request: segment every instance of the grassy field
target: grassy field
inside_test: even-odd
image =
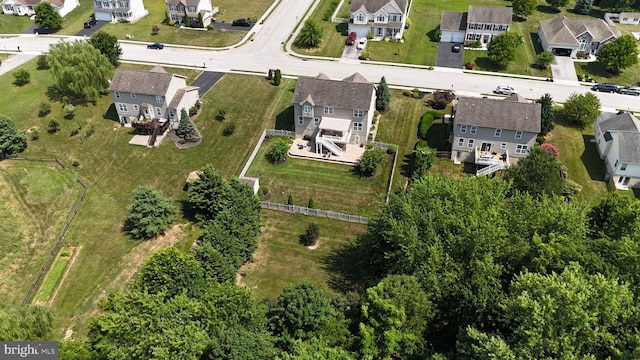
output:
[[[309,19],[315,20],[316,24],[320,25],[324,31],[324,35],[320,45],[316,48],[301,48],[293,44],[292,49],[294,52],[307,55],[321,56],[339,58],[343,52],[347,35],[348,24],[344,23],[335,23],[323,20],[324,14],[331,4],[331,0],[320,0],[319,4]]]
[[[364,178],[356,174],[353,166],[310,160],[293,158],[289,157],[285,163],[276,165],[271,163],[264,156],[270,145],[270,141],[265,141],[249,169],[247,176],[259,177],[261,186],[267,186],[272,195],[270,201],[281,203],[287,203],[288,195],[293,195],[297,205],[307,206],[310,197],[314,198],[318,209],[334,211],[363,216],[372,216],[376,213],[379,201],[384,201],[393,159],[390,155],[385,156],[377,176],[371,179]]]
[[[613,74],[605,70],[601,64],[597,62],[589,62],[587,63],[575,63],[576,73],[580,75],[584,74],[589,75],[597,82],[608,82],[617,84],[622,86],[633,85],[640,85],[640,64],[637,64],[629,68],[623,70],[618,74]]]
[[[261,231],[258,250],[254,254],[254,261],[241,267],[242,283],[254,293],[258,298],[274,298],[278,296],[284,287],[306,281],[311,282],[330,293],[338,292],[343,281],[337,268],[347,271],[349,265],[353,266],[356,260],[339,263],[335,260],[336,252],[353,241],[360,234],[366,232],[366,225],[335,220],[267,210],[263,210],[262,215],[263,226]],[[300,244],[300,237],[311,222],[318,224],[320,229],[320,236],[316,248],[311,249]]]
[[[17,34],[24,33],[33,22],[26,16],[19,16],[0,14],[0,34]]]
[[[69,256],[59,256],[56,260],[53,266],[47,276],[41,287],[39,292],[36,298],[38,302],[46,302],[49,298],[58,284],[63,274],[70,259]]]

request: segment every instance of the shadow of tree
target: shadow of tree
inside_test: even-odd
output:
[[[50,101],[56,101],[61,102],[64,96],[64,94],[58,86],[54,84],[47,87],[46,94]]]
[[[343,36],[347,36],[348,34],[348,24],[346,23],[337,23],[335,27],[336,32],[342,34]]]
[[[589,74],[594,75],[599,77],[610,78],[617,76],[619,74],[612,73],[606,70],[602,64],[599,62],[596,61],[592,62],[588,62],[585,67],[585,69]]]
[[[404,156],[402,161],[402,165],[400,166],[401,172],[401,174],[405,177],[409,178],[411,174],[412,154],[410,153]]]
[[[547,5],[538,5],[537,7],[537,11],[548,14],[557,14],[561,12],[561,11],[551,6]]]
[[[356,243],[351,243],[334,250],[322,259],[325,268],[329,274],[328,284],[330,288],[337,292],[344,294],[350,291],[354,291],[362,294],[369,284],[373,283],[374,279],[369,275],[365,273],[360,265],[362,259],[359,248]]]
[[[103,119],[110,120],[117,122],[119,122],[119,120],[115,106],[115,104],[113,103],[111,103],[107,110],[103,115]]]
[[[179,200],[179,204],[181,212],[184,218],[193,223],[197,222],[196,216],[196,212],[191,205],[188,200],[184,199],[180,199],[182,200]],[[188,191],[187,185],[185,182],[185,185],[183,189],[184,191]]]
[[[544,50],[543,49],[539,40],[539,38],[538,33],[534,32],[529,33],[529,34],[531,42],[533,45],[535,53],[538,54],[542,52]]]
[[[581,160],[587,171],[589,176],[592,180],[600,181],[604,181],[605,174],[606,172],[605,168],[604,163],[600,158],[597,151],[596,144],[591,142],[594,136],[588,135],[583,135],[584,150],[581,156]]]
[[[480,57],[476,58],[476,62],[475,63],[477,67],[481,70],[487,71],[498,72],[502,70],[504,70],[504,68],[496,64],[489,58],[485,56],[484,57]]]
[[[449,132],[448,128],[448,124],[444,124],[442,121],[438,123],[433,123],[429,128],[426,135],[426,140],[429,146],[439,151],[447,151],[450,147],[448,144]]]
[[[293,105],[287,108],[281,112],[276,116],[275,124],[275,129],[279,129],[288,130],[294,131],[295,127],[294,126],[294,109]]]
[[[426,33],[426,34],[430,41],[433,42],[437,43],[440,42],[440,38],[437,35],[438,26]]]

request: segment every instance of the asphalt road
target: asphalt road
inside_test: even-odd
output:
[[[457,94],[469,96],[478,96],[491,93],[495,86],[503,83],[515,87],[525,97],[531,99],[538,98],[548,92],[557,101],[563,102],[573,92],[583,93],[589,91],[589,87],[581,86],[576,82],[549,82],[526,79],[465,73],[460,69],[439,68],[430,70],[400,64],[364,63],[350,59],[334,59],[330,61],[317,59],[303,59],[287,54],[283,49],[283,45],[293,38],[293,32],[299,19],[304,22],[303,16],[314,0],[282,0],[262,24],[256,24],[247,35],[251,40],[242,45],[222,50],[166,45],[164,50],[146,50],[147,43],[122,42],[123,60],[201,68],[206,64],[206,70],[218,72],[241,71],[266,73],[271,68],[280,68],[285,76],[314,76],[322,72],[335,79],[344,78],[356,72],[360,73],[368,79],[377,82],[384,75],[389,84],[410,88],[435,89],[453,89]],[[48,50],[49,44],[59,41],[60,37],[46,36],[22,35],[18,37],[0,38],[0,48],[14,49],[19,45],[24,52],[32,53],[36,56]],[[600,100],[604,109],[625,109],[640,111],[640,103],[637,98],[618,94],[596,93]]]

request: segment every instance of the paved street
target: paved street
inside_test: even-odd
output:
[[[384,75],[389,84],[411,88],[436,89],[452,89],[461,95],[476,96],[490,93],[499,83],[515,87],[524,96],[529,99],[538,98],[548,91],[556,101],[564,101],[572,92],[589,92],[589,87],[580,85],[576,82],[551,83],[543,81],[515,77],[511,78],[465,73],[460,69],[436,68],[432,70],[408,65],[377,63],[361,63],[357,61],[323,60],[289,55],[282,49],[298,22],[314,0],[282,0],[277,7],[263,23],[255,25],[248,35],[248,39],[253,33],[253,38],[244,44],[224,50],[166,45],[164,50],[159,51],[146,49],[147,43],[122,42],[123,60],[141,62],[178,65],[203,69],[204,64],[208,71],[226,72],[231,71],[260,71],[266,73],[271,68],[280,68],[284,75],[303,76],[314,76],[321,72],[325,73],[332,78],[344,78],[357,71],[370,80],[377,82]],[[19,35],[0,39],[0,49],[15,49],[19,45],[25,54],[37,55],[47,50],[49,45],[60,40],[58,36]],[[635,97],[623,96],[619,94],[597,93],[605,109],[628,109],[640,112],[640,104]]]

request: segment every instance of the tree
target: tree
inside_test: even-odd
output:
[[[14,341],[41,340],[50,339],[54,318],[54,313],[51,308],[39,305],[8,304],[3,298],[0,302],[0,338],[4,341]]]
[[[272,144],[270,145],[269,149],[265,155],[269,161],[275,164],[280,164],[286,161],[286,156],[289,150],[290,146],[288,140],[282,137],[277,137],[279,138],[274,139]]]
[[[137,239],[149,239],[164,233],[175,218],[175,214],[177,210],[171,199],[166,197],[156,189],[150,186],[138,186],[133,192],[133,198],[132,202],[128,207],[129,213],[125,220],[125,230],[133,237]]]
[[[391,96],[385,77],[383,76],[379,84],[376,88],[376,109],[380,111],[386,110],[389,106],[391,100]]]
[[[593,0],[577,0],[574,10],[576,13],[581,14],[588,15],[590,12],[592,8],[593,4]]]
[[[188,114],[186,109],[182,108],[180,115],[180,122],[178,127],[176,130],[176,135],[186,141],[191,142],[195,142],[201,139],[201,135],[194,122],[190,118]]]
[[[55,134],[59,132],[60,130],[60,124],[57,120],[51,119],[48,125],[48,132],[51,133]]]
[[[555,123],[554,125],[555,114],[553,110],[553,99],[549,93],[546,93],[535,101],[541,104],[541,135],[545,135],[553,130]]]
[[[355,166],[358,173],[363,176],[368,177],[373,177],[376,173],[383,159],[383,154],[382,150],[378,149],[367,149],[360,158],[357,162]]]
[[[320,233],[319,226],[315,223],[310,223],[305,233],[302,237],[304,241],[304,245],[307,246],[314,246],[320,235]]]
[[[11,74],[14,76],[14,80],[13,84],[17,86],[23,86],[29,83],[30,81],[30,74],[28,70],[24,69],[19,69],[15,71]]]
[[[556,10],[559,11],[560,8],[568,6],[569,0],[546,0],[547,3]]]
[[[485,333],[470,326],[468,326],[465,333],[463,333],[457,343],[457,348],[464,359],[510,360],[516,360],[516,356],[503,338],[499,335]]]
[[[237,269],[231,261],[209,243],[205,243],[196,247],[194,255],[195,259],[199,261],[204,271],[204,273],[208,280],[214,281],[218,283],[223,283],[228,282],[232,283],[236,281],[236,273]]]
[[[544,143],[540,145],[540,148],[544,150],[555,157],[558,158],[560,157],[560,153],[557,147],[552,144],[548,143]]]
[[[313,19],[308,19],[305,23],[298,36],[296,40],[296,44],[301,47],[317,47],[320,43],[324,35],[324,31],[322,27],[316,23]]]
[[[291,349],[288,353],[283,353],[281,357],[276,358],[276,360],[316,360],[320,359],[325,360],[355,360],[355,357],[350,354],[346,351],[342,349],[329,346],[325,340],[317,338],[313,338],[306,341],[296,340],[292,343]]]
[[[445,109],[447,105],[453,101],[455,97],[454,93],[450,91],[437,91],[433,93],[433,98],[429,101],[429,105],[434,109]]]
[[[570,121],[582,128],[593,123],[597,119],[600,114],[600,110],[601,104],[599,99],[593,93],[583,93],[585,94],[572,93],[567,99],[564,104],[562,111],[563,114],[568,117]]]
[[[49,2],[44,1],[37,4],[35,8],[35,22],[39,27],[44,29],[48,32],[60,29],[62,26],[62,18]]]
[[[591,233],[594,238],[609,238],[619,240],[626,236],[633,236],[640,231],[640,204],[632,199],[622,195],[618,191],[610,194],[589,210],[588,219]]]
[[[100,51],[88,43],[80,41],[70,43],[62,41],[50,46],[50,52],[47,58],[51,68],[51,72],[56,83],[56,89],[60,96],[65,95],[69,97],[71,102],[92,102],[97,100],[101,92],[105,91],[108,87],[113,74],[113,68],[108,58],[101,54]]]
[[[10,118],[1,114],[0,115],[0,159],[19,154],[26,149],[27,143],[26,134],[17,128],[14,121]]]
[[[186,8],[183,16],[184,22],[185,27],[191,27],[191,20],[186,11]]]
[[[60,359],[71,360],[93,360],[97,358],[97,354],[92,350],[90,344],[84,342],[80,340],[64,340],[59,343],[59,355]]]
[[[488,56],[493,62],[502,67],[506,67],[509,63],[515,59],[516,55],[517,47],[523,44],[523,39],[518,33],[512,32],[507,32],[494,36],[488,47]],[[514,9],[515,7],[515,2],[520,0],[514,0]]]
[[[411,161],[411,179],[416,179],[420,177],[425,176],[427,172],[435,162],[436,158],[436,155],[434,150],[427,146],[420,146],[419,143],[414,150],[412,154]]]
[[[617,74],[621,70],[632,66],[638,63],[638,55],[637,42],[633,36],[629,35],[624,35],[605,44],[597,54],[597,61],[601,63],[607,71]]]
[[[519,160],[516,165],[511,167],[507,170],[506,179],[512,181],[514,189],[531,194],[533,196],[540,196],[544,195],[549,196],[558,195],[562,194],[563,188],[562,166],[556,157],[538,146],[529,151],[528,156]]]
[[[118,42],[117,37],[104,31],[100,30],[90,36],[89,42],[92,46],[99,50],[102,55],[106,56],[111,64],[116,67],[120,65],[120,59],[122,55],[122,50]]]
[[[204,28],[203,16],[201,12],[199,12],[198,15],[198,27],[200,28]]]
[[[537,55],[536,58],[535,62],[536,66],[537,66],[542,69],[546,69],[555,59],[555,55],[549,51],[545,50]]]
[[[537,0],[513,0],[512,3],[513,9],[513,13],[517,16],[526,18],[526,16],[533,14],[536,9],[537,5]]]
[[[632,0],[602,0],[600,3],[600,7],[603,9],[613,9],[616,11],[623,9],[627,9],[634,5],[634,1]]]

